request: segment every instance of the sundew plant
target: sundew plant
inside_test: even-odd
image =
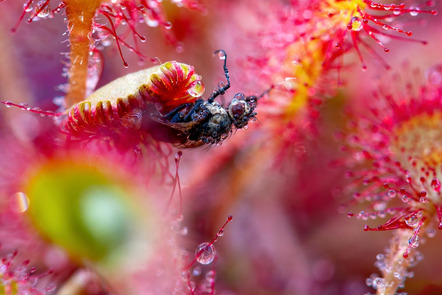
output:
[[[442,72],[440,1],[296,0],[259,1],[243,0],[0,0],[0,294],[177,294],[267,295],[442,294],[440,247],[442,243]]]

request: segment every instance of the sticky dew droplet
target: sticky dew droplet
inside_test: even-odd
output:
[[[206,242],[202,242],[197,248],[195,252],[195,256],[197,261],[201,264],[205,265],[209,264],[214,260],[216,253],[216,252],[215,248],[213,244]]]
[[[145,23],[150,27],[158,27],[159,23],[159,21],[153,17],[149,15],[146,15],[144,18]]]
[[[38,2],[35,8],[35,11],[38,12],[37,15],[40,18],[44,18],[42,19],[49,17],[51,14],[51,9],[48,2],[47,4],[46,1],[43,0]]]
[[[414,214],[409,217],[405,219],[405,223],[409,226],[414,228],[414,227],[418,226],[420,220],[416,214]]]
[[[197,276],[201,275],[202,271],[201,267],[197,266],[193,269],[192,274],[193,276]]]
[[[418,16],[420,12],[419,13],[419,8],[414,7],[410,7],[410,12],[408,13],[412,16]]]
[[[193,83],[193,85],[186,91],[193,97],[201,97],[204,92],[204,86],[201,81],[197,81]]]
[[[416,235],[414,234],[408,241],[408,243],[411,248],[415,248],[419,246],[419,239],[418,235]]]
[[[356,17],[352,17],[352,18],[349,25],[348,26],[349,29],[353,31],[361,31],[363,27],[363,23],[360,18]]]
[[[172,28],[172,23],[170,22],[166,22],[163,24],[164,28],[168,30]]]
[[[29,199],[26,194],[25,194],[22,192],[18,192],[11,196],[10,201],[10,205],[12,210],[16,212],[21,213],[26,212],[29,207]]]
[[[220,51],[216,54],[218,54],[219,59],[223,60],[226,59],[226,55],[224,51]]]

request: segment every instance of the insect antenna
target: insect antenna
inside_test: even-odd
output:
[[[11,107],[13,106],[29,112],[35,113],[39,114],[43,116],[59,117],[64,113],[58,113],[50,111],[44,111],[38,108],[31,108],[25,104],[16,104],[12,102],[8,101],[1,101],[0,103],[4,104],[7,107]]]
[[[275,88],[275,85],[271,85],[271,86],[257,97],[257,100],[261,99],[262,97],[266,95],[272,90]]]
[[[227,66],[227,55],[225,51],[223,50],[218,50],[214,52],[214,54],[218,54],[219,58],[223,60],[224,60],[224,62],[223,67],[227,83],[227,84],[221,87],[220,87],[213,92],[211,96],[208,100],[209,103],[212,103],[215,99],[217,96],[225,94],[225,93],[230,87],[230,77],[229,72]]]
[[[178,216],[182,216],[183,209],[182,194],[182,193],[179,176],[179,165],[182,155],[182,151],[178,151],[175,155],[175,161],[176,167],[175,176],[173,182],[173,188],[166,207],[165,214],[168,211],[171,205],[173,197],[175,193],[176,188],[178,187],[180,203],[180,211],[178,215]]]

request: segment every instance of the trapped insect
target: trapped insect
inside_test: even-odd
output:
[[[235,94],[227,109],[214,100],[217,96],[224,94],[230,87],[230,79],[227,67],[227,56],[224,50],[215,51],[224,62],[223,67],[227,83],[213,91],[212,95],[206,100],[201,98],[204,92],[204,87],[201,81],[201,76],[197,75],[192,66],[174,61],[167,62],[160,65],[123,76],[98,89],[86,99],[74,105],[65,112],[60,114],[55,114],[39,111],[33,112],[62,117],[60,128],[71,140],[83,140],[107,137],[128,143],[143,142],[149,137],[185,148],[197,147],[206,144],[219,144],[230,135],[234,128],[238,129],[243,128],[256,117],[255,111],[259,97],[255,96],[246,96],[242,93]],[[29,108],[8,102],[2,102],[7,105],[13,105],[29,110]]]

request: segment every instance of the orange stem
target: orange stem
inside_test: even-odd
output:
[[[100,5],[105,0],[65,0],[68,23],[70,46],[69,90],[66,96],[66,107],[69,108],[74,104],[85,99],[86,91],[86,85],[88,70],[89,51],[90,51],[92,28],[93,22],[96,12]]]

